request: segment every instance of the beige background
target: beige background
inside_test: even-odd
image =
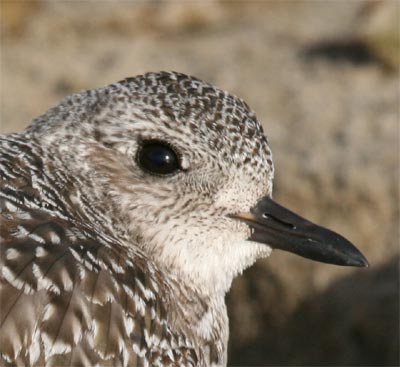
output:
[[[65,2],[9,2],[1,0],[1,13],[0,128],[2,132],[19,131],[29,124],[30,120],[73,91],[93,88],[148,71],[176,70],[202,78],[245,99],[256,112],[270,140],[276,166],[275,199],[307,217],[341,233],[353,242],[365,253],[371,264],[370,269],[350,269],[315,263],[276,250],[268,260],[259,262],[236,281],[228,298],[231,326],[230,365],[399,365],[399,280],[398,273],[399,239],[399,43],[399,1],[378,3],[362,1],[278,2],[195,2],[113,2],[109,1]]]

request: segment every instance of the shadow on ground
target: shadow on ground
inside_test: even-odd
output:
[[[310,295],[286,318],[278,317],[266,309],[261,322],[262,331],[256,339],[246,343],[231,335],[229,365],[272,365],[287,366],[292,365],[315,366],[335,366],[339,365],[356,366],[398,366],[399,324],[399,257],[393,259],[376,269],[371,268],[366,271],[358,272],[332,284],[327,290],[317,295]],[[279,285],[273,277],[270,290],[267,295],[253,294],[253,303],[268,302],[265,298],[279,296]],[[256,266],[245,275],[249,278],[269,276],[268,271]],[[258,308],[263,311],[263,304]],[[279,310],[272,311],[279,315]],[[284,307],[281,313],[286,313]]]

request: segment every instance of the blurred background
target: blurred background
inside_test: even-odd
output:
[[[310,262],[290,254],[275,251],[270,258],[259,262],[235,281],[227,300],[231,326],[229,365],[300,366],[399,366],[399,75],[400,1],[260,1],[256,2],[220,1],[63,2],[1,1],[0,131],[7,132],[18,131],[65,96],[81,89],[89,89],[149,71],[174,70],[197,76],[245,99],[256,112],[269,138],[276,167],[274,199],[307,217],[344,235],[359,247],[372,264],[369,269],[350,269]]]

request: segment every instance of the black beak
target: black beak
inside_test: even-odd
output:
[[[368,262],[361,252],[352,244],[342,236],[332,231],[311,222],[294,213],[278,204],[268,197],[265,197],[258,202],[256,206],[251,209],[249,213],[239,213],[230,216],[248,224],[254,230],[249,240],[267,244],[274,248],[294,253],[303,257],[326,263],[347,266],[365,267],[369,266]]]

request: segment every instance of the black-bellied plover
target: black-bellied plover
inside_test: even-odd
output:
[[[272,201],[273,162],[267,139],[254,114],[244,101],[195,78],[173,72],[160,72],[129,78],[102,88],[74,94],[33,121],[24,132],[1,136],[1,310],[0,351],[3,365],[56,366],[196,366],[225,365],[227,361],[228,320],[224,298],[234,277],[259,258],[268,256],[275,247],[316,260],[341,265],[366,266],[367,262],[361,253],[343,237],[307,221]]]

